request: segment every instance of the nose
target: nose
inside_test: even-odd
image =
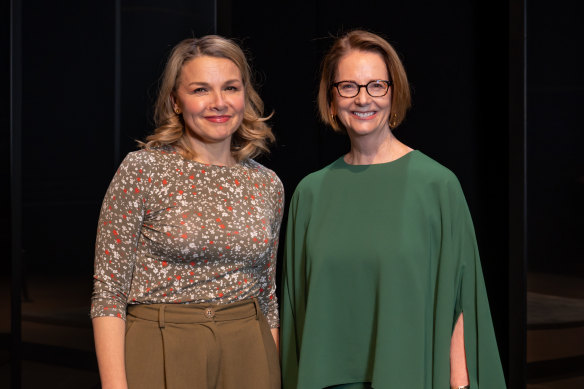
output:
[[[359,105],[365,105],[369,104],[371,100],[371,96],[368,93],[365,86],[361,86],[358,93],[355,97],[355,103]]]
[[[220,111],[226,108],[226,103],[224,97],[221,92],[217,92],[213,93],[211,102],[210,107],[213,110]]]

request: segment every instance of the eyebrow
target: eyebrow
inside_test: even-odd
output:
[[[211,85],[205,82],[193,81],[186,85],[189,86],[190,86],[194,84],[204,86],[209,86]],[[238,82],[242,83],[242,80],[238,79],[231,79],[226,81],[222,84],[228,84]]]
[[[382,82],[390,81],[382,78],[373,78],[375,79],[370,79],[367,83],[373,82],[376,81],[384,81]],[[337,81],[334,83],[347,82],[352,82],[358,84],[360,83],[354,80],[339,80],[341,81]]]

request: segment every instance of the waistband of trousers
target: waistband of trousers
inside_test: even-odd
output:
[[[164,327],[166,323],[184,324],[214,322],[243,319],[255,316],[258,320],[261,312],[257,299],[253,298],[220,305],[204,303],[192,304],[137,304],[128,306],[128,315],[144,320],[159,322],[160,327]]]

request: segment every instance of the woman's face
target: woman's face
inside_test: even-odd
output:
[[[348,131],[349,136],[365,136],[389,130],[389,120],[391,108],[391,86],[388,93],[381,97],[373,97],[368,94],[365,88],[360,88],[358,95],[351,98],[341,97],[335,87],[333,91],[332,113],[336,115]],[[339,60],[335,82],[344,81],[353,81],[360,85],[364,85],[375,80],[390,80],[386,65],[381,55],[374,52],[353,50]]]
[[[229,59],[206,56],[201,56],[193,59],[183,65],[177,89],[174,95],[175,109],[179,108],[182,113],[187,133],[193,141],[205,143],[224,143],[230,147],[232,134],[238,129],[243,119],[245,106],[245,92],[240,71],[236,65]]]

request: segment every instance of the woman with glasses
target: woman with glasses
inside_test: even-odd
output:
[[[175,388],[276,389],[280,387],[280,371],[277,347],[279,319],[275,288],[275,265],[283,202],[283,186],[275,173],[251,159],[265,150],[273,135],[263,116],[263,103],[252,84],[250,68],[242,50],[231,40],[211,35],[196,39],[186,39],[175,46],[165,67],[155,108],[156,129],[138,151],[128,154],[116,173],[104,198],[99,221],[96,245],[94,287],[91,310],[102,388],[171,389]]]
[[[282,372],[285,389],[358,388],[463,388],[500,389],[505,387],[477,250],[472,221],[460,185],[454,174],[422,153],[402,143],[392,133],[403,120],[410,103],[409,85],[403,66],[391,45],[379,36],[363,31],[353,31],[336,40],[323,60],[318,102],[321,119],[335,130],[348,134],[351,145],[350,151],[325,168],[306,177],[298,186],[291,200],[287,231],[282,299]]]

